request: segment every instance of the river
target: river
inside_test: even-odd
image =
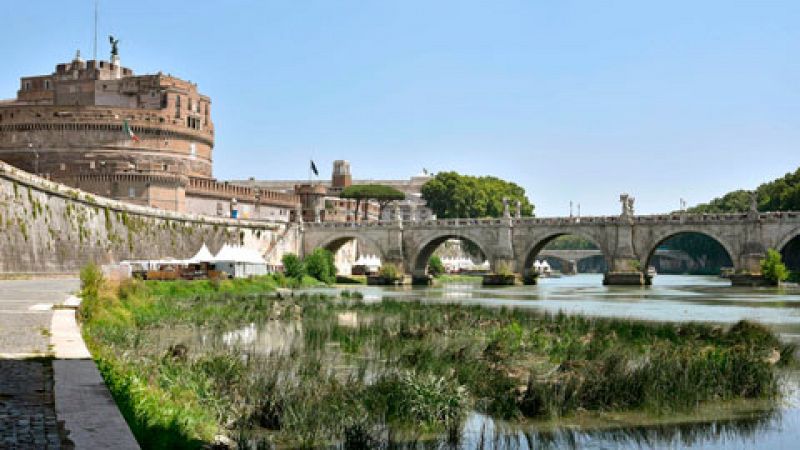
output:
[[[744,319],[760,322],[773,329],[788,341],[800,341],[800,288],[733,288],[727,280],[715,277],[658,275],[651,287],[602,287],[602,275],[583,274],[541,280],[539,285],[496,288],[484,288],[477,284],[453,283],[432,287],[358,287],[367,301],[390,297],[435,302],[445,301],[494,307],[532,308],[555,312],[660,321],[697,321],[728,324]],[[626,448],[737,449],[791,449],[800,447],[800,374],[788,370],[783,376],[784,398],[777,407],[754,403],[712,406],[688,415],[650,418],[629,414],[608,415],[599,420],[559,422],[511,424],[497,423],[479,414],[473,414],[466,423],[461,448],[575,448],[598,449]]]

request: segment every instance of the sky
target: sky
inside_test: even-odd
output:
[[[753,188],[800,166],[800,1],[692,1],[447,0],[100,0],[98,57],[109,59],[108,34],[119,38],[122,63],[137,73],[166,72],[197,83],[201,92],[211,97],[216,133],[214,176],[219,179],[307,179],[310,157],[327,179],[334,159],[349,159],[354,177],[404,179],[426,170],[497,176],[521,184],[535,205],[537,216],[567,216],[571,201],[585,215],[618,214],[620,192],[636,197],[636,213],[649,214],[679,209],[681,198],[694,205],[738,188]],[[0,98],[14,98],[21,76],[50,73],[58,62],[68,62],[79,48],[85,57],[92,57],[94,0],[1,0],[0,5]]]

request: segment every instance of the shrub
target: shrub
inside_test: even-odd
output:
[[[89,263],[81,269],[80,273],[81,287],[81,294],[84,299],[89,298],[93,299],[97,297],[98,293],[103,281],[103,276],[99,267],[93,263]]]
[[[514,275],[514,273],[512,269],[510,264],[504,261],[500,261],[502,262],[497,263],[495,270],[495,274],[503,276],[507,276]]]
[[[328,284],[333,284],[336,280],[336,270],[333,253],[326,249],[319,248],[316,249],[304,259],[304,263],[307,274],[319,280]]]
[[[785,265],[783,264],[781,254],[777,251],[773,249],[768,249],[765,258],[761,260],[761,271],[764,278],[772,282],[777,283],[784,281],[788,278],[789,272]]]
[[[429,258],[428,265],[428,273],[433,276],[438,276],[445,273],[445,268],[441,260],[438,256],[434,255]]]
[[[299,279],[303,277],[306,273],[305,267],[303,263],[297,255],[291,253],[287,253],[282,257],[282,261],[284,268],[284,272],[287,277]]]
[[[395,280],[401,278],[401,270],[396,264],[392,263],[384,263],[381,267],[378,275],[386,279]]]

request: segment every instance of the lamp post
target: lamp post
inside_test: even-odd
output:
[[[33,151],[34,157],[34,174],[37,175],[39,171],[38,168],[39,155],[37,150],[34,147],[33,143],[28,142],[28,146],[29,150]]]

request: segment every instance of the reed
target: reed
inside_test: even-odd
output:
[[[503,419],[568,416],[579,410],[598,411],[642,410],[655,414],[689,410],[704,402],[744,398],[777,398],[777,365],[791,362],[792,347],[781,344],[773,333],[759,325],[743,321],[729,328],[700,324],[669,324],[542,313],[525,310],[422,303],[387,299],[365,304],[358,291],[343,291],[338,298],[319,294],[279,298],[273,291],[286,283],[277,276],[213,282],[165,282],[87,283],[81,313],[84,335],[119,406],[143,448],[195,448],[213,443],[219,434],[233,438],[244,448],[343,446],[347,448],[377,448],[400,436],[414,441],[423,433],[441,434],[447,442],[457,442],[463,420],[473,409]],[[253,344],[223,340],[219,337],[243,327],[266,324],[298,327],[299,332],[280,335],[286,346],[265,353]],[[158,341],[178,329],[205,336],[204,340]]]

